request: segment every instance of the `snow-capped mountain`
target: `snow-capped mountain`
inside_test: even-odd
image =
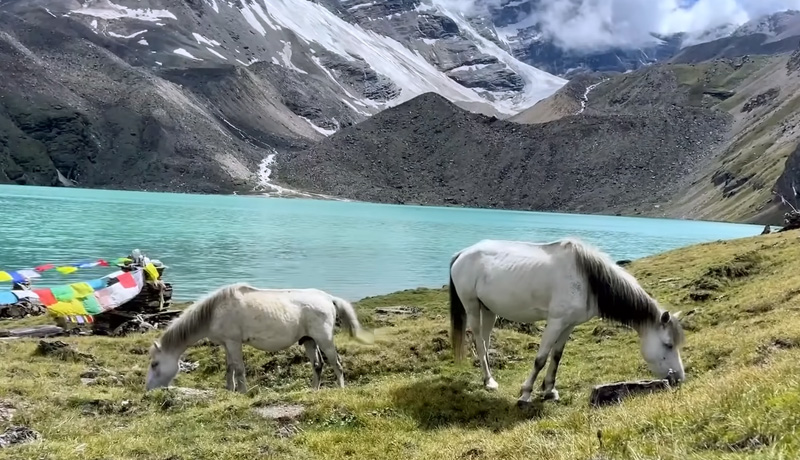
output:
[[[342,2],[315,3],[308,0],[188,0],[184,2],[152,0],[104,0],[90,1],[39,0],[38,5],[57,18],[84,23],[95,33],[127,49],[123,57],[150,68],[205,67],[227,64],[249,66],[257,62],[266,62],[284,67],[305,78],[326,77],[336,88],[342,102],[356,114],[367,116],[426,92],[435,92],[473,109],[508,116],[551,94],[564,84],[564,80],[519,61],[458,14],[449,11],[439,2],[350,0]],[[6,2],[5,7],[31,9],[29,2]],[[335,129],[335,122],[319,120],[326,130]],[[412,30],[400,33],[400,23]]]

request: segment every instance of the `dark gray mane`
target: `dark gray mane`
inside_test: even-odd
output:
[[[596,299],[600,317],[604,319],[609,319],[630,327],[637,328],[644,326],[658,325],[661,321],[662,312],[657,303],[639,284],[634,277],[616,264],[605,254],[577,240],[567,239],[562,242],[563,246],[572,248],[577,258],[578,266],[587,276],[591,291]],[[677,318],[671,316],[668,325],[675,346],[680,346],[684,340],[683,330]]]
[[[186,347],[187,342],[191,340],[207,327],[217,307],[238,297],[240,289],[248,285],[241,283],[236,283],[222,287],[196,302],[188,308],[173,322],[168,327],[160,339],[162,349],[169,350]]]

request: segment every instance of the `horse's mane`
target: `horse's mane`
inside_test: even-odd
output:
[[[160,345],[167,350],[184,346],[199,330],[207,325],[216,309],[220,305],[240,297],[240,290],[250,286],[245,283],[234,283],[218,289],[212,292],[189,307],[166,329],[160,340]]]
[[[562,247],[571,248],[576,256],[579,268],[587,276],[591,291],[596,298],[599,313],[601,318],[613,320],[627,326],[635,327],[657,325],[661,320],[661,310],[655,300],[643,289],[635,278],[629,273],[612,261],[608,255],[576,239],[566,239],[561,242]],[[685,338],[678,318],[671,316],[668,326],[675,346],[680,346]]]

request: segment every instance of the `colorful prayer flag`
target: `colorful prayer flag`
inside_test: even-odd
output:
[[[86,311],[81,301],[77,299],[72,299],[68,301],[60,301],[48,307],[50,313],[62,316],[77,315],[85,315]]]
[[[39,278],[42,276],[39,273],[34,270],[29,269],[25,269],[23,270],[18,270],[17,272],[26,279]]]
[[[50,289],[52,293],[55,297],[57,301],[62,302],[70,301],[76,297],[76,293],[70,285],[63,285],[61,286],[55,286]]]
[[[47,307],[48,307],[58,302],[57,301],[51,290],[48,288],[44,288],[40,289],[33,289],[32,291],[37,294],[41,302]]]
[[[3,282],[12,281],[13,279],[9,273],[4,271],[0,271],[0,282]]]
[[[98,279],[91,280],[87,282],[92,288],[95,291],[103,288],[107,286],[107,282],[105,278],[100,278]]]
[[[144,269],[149,276],[152,280],[156,280],[159,278],[159,274],[155,265],[151,262],[144,267]]]
[[[0,291],[0,305],[8,305],[17,303],[19,299],[16,296],[16,295],[9,291]]]
[[[117,279],[120,285],[124,288],[131,288],[136,287],[136,282],[133,277],[131,272],[125,272],[118,276]]]
[[[73,283],[69,285],[75,292],[75,296],[78,298],[83,298],[92,294],[94,290],[88,283],[84,282],[80,282],[78,283]]]
[[[102,312],[100,305],[94,295],[90,295],[83,299],[83,306],[86,312],[91,315],[95,315]]]
[[[78,270],[79,269],[73,266],[60,266],[55,268],[57,271],[63,274],[69,274],[74,272]]]

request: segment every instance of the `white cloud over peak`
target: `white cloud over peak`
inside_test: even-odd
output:
[[[655,43],[651,33],[668,34],[686,31],[691,36],[697,36],[706,31],[731,24],[737,26],[765,15],[791,9],[800,10],[800,0],[539,0],[540,7],[533,13],[534,17],[520,18],[521,24],[531,25],[537,21],[542,27],[542,32],[560,46],[567,49],[592,50],[621,46],[632,47]],[[487,7],[499,7],[505,0],[432,0],[437,4],[449,10],[471,15],[487,11]]]
[[[686,32],[692,35],[730,24],[739,25],[767,14],[792,9],[800,9],[800,0],[698,0],[691,2],[679,0],[545,0],[536,14],[543,28],[543,32],[554,39],[557,44],[567,49],[600,49],[618,46],[639,46],[654,42],[650,32],[664,34]]]

